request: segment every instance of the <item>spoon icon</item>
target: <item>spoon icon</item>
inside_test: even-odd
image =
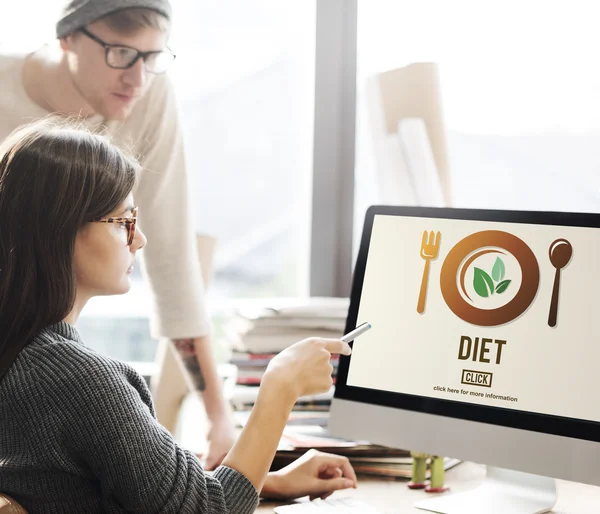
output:
[[[556,269],[555,277],[549,314],[548,323],[550,327],[556,326],[557,317],[561,270],[570,262],[572,256],[573,250],[571,243],[564,239],[558,239],[553,242],[549,249],[549,257],[552,264]]]

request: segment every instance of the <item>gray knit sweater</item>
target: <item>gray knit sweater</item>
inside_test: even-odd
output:
[[[150,394],[143,379],[130,367],[123,363],[100,355],[83,344],[77,331],[69,324],[61,322],[44,330],[22,351],[0,384],[0,490],[15,498],[32,514],[159,513],[247,514],[255,511],[258,501],[257,492],[245,476],[230,468],[222,466],[211,476],[205,474],[196,456],[178,446],[168,432],[156,420]]]

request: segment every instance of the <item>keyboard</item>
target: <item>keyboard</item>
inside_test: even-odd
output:
[[[318,499],[313,501],[275,508],[274,511],[277,514],[361,514],[381,514],[380,512],[362,501],[349,497],[341,497],[343,498],[328,499],[324,500]]]

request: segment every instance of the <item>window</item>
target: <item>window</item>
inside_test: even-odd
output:
[[[370,145],[364,93],[366,80],[369,76],[417,62],[436,62],[439,66],[443,112],[447,133],[453,206],[510,209],[598,211],[600,206],[600,67],[595,64],[600,41],[592,4],[581,2],[559,4],[509,1],[494,9],[486,2],[468,2],[372,0],[358,2],[358,98],[357,185],[358,218],[369,204],[377,202],[377,190],[373,183],[374,167]]]
[[[315,2],[296,0],[284,3],[273,0],[242,0],[226,3],[215,0],[174,0],[175,17],[173,45],[177,50],[179,62],[173,73],[183,109],[192,194],[198,232],[216,236],[218,240],[214,286],[209,292],[214,300],[241,297],[304,295],[308,288],[308,241],[312,163],[315,13]]]
[[[295,0],[282,3],[275,0],[239,0],[232,2],[209,0],[172,0],[174,23],[170,45],[178,56],[171,73],[182,109],[195,229],[217,239],[214,273],[208,295],[209,307],[214,310],[217,323],[220,304],[231,298],[305,295],[308,291],[308,280],[312,161],[314,64],[316,1]],[[156,346],[148,333],[149,292],[137,270],[132,291],[124,297],[95,298],[86,306],[78,325],[87,343],[104,353],[128,361],[153,360]],[[0,19],[0,43],[5,48],[33,50],[54,37],[54,24],[61,0],[30,0],[12,4]]]

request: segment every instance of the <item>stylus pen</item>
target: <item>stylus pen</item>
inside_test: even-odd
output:
[[[366,322],[365,322],[352,331],[341,337],[341,341],[348,343],[352,341],[362,334],[367,331],[371,328],[371,324]]]

